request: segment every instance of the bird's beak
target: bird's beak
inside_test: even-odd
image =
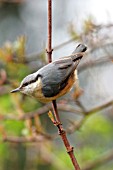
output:
[[[10,92],[12,93],[19,92],[20,90],[19,86],[18,88],[15,89]]]

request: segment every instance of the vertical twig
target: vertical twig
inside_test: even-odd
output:
[[[47,49],[46,49],[48,57],[48,62],[50,63],[52,60],[52,50],[53,52],[52,47],[52,0],[48,0],[48,36]]]
[[[75,169],[76,170],[80,170],[79,164],[78,163],[74,155],[74,147],[71,146],[67,138],[65,130],[64,130],[61,122],[60,119],[58,112],[56,101],[52,101],[54,114],[55,116],[56,121],[55,125],[56,125],[59,131],[59,135],[60,135],[65,146],[68,154],[69,154],[70,157],[72,162]]]
[[[80,168],[76,159],[74,155],[74,149],[70,144],[67,138],[65,130],[64,130],[61,122],[60,119],[58,112],[56,101],[54,101],[56,100],[52,101],[53,108],[55,119],[56,121],[54,123],[57,127],[59,132],[59,136],[60,135],[65,146],[68,154],[69,154],[70,157],[72,162],[75,169],[76,170],[80,170]],[[52,60],[52,50],[53,52],[52,47],[52,0],[48,0],[48,43],[46,51],[47,51],[48,58],[48,62],[51,62]]]

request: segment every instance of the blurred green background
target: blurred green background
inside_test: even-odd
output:
[[[0,170],[41,170],[45,169],[50,170],[68,170],[73,169],[70,159],[59,136],[57,134],[57,129],[52,123],[47,114],[50,109],[51,111],[51,105],[45,105],[31,98],[24,96],[21,94],[10,94],[10,90],[17,87],[23,78],[27,75],[37,70],[47,63],[47,59],[45,50],[47,42],[47,1],[36,0],[16,1],[12,2],[7,0],[8,1],[0,1]],[[84,1],[53,0],[53,45],[54,49],[53,54],[53,60],[66,55],[70,55],[78,43],[83,43],[87,45],[88,49],[86,54],[78,68],[79,84],[78,82],[71,92],[58,100],[59,113],[65,129],[67,130],[68,138],[70,142],[75,149],[75,154],[82,170],[113,170],[113,121],[113,89],[113,37],[112,33],[113,29],[112,18],[112,1],[101,1],[88,0]],[[30,115],[33,115],[31,119]]]

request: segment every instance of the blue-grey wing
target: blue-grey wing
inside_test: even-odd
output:
[[[52,97],[56,95],[66,86],[67,82],[68,79],[71,73],[71,67],[72,63],[69,65],[67,66],[66,64],[64,68],[62,67],[62,63],[60,64],[52,63],[46,66],[49,67],[45,69],[47,69],[46,73],[44,70],[44,73],[42,75],[42,83],[43,85],[42,90],[45,97]]]
[[[83,45],[81,44],[77,46],[77,47],[74,51],[71,56],[63,57],[47,65],[41,69],[40,75],[41,73],[42,75],[42,83],[43,85],[42,90],[45,97],[52,97],[58,94],[67,84],[69,78],[74,72],[79,62],[83,56],[83,53],[80,53],[79,55],[79,52],[85,52],[87,48]],[[78,54],[74,54],[77,52]]]
[[[58,94],[67,84],[68,80],[70,76],[73,72],[75,67],[75,63],[73,62],[71,58],[66,58],[68,59],[64,58],[66,59],[61,59],[49,64],[42,68],[44,69],[38,74],[41,74],[42,76],[42,83],[43,85],[42,90],[45,97],[52,97]],[[42,72],[43,70],[43,74]]]

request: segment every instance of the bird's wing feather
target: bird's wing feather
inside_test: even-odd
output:
[[[86,48],[84,45],[80,45],[75,49],[71,56],[63,57],[45,66],[41,72],[43,72],[42,83],[43,85],[42,90],[45,97],[52,97],[58,94],[66,85],[70,76],[72,75],[77,66],[79,62],[83,56],[83,52],[87,49]],[[47,72],[45,71],[45,67],[47,67]],[[77,55],[76,53],[77,51]]]
[[[69,77],[72,75],[77,66],[79,62],[79,60],[76,60],[74,63],[71,57],[66,57],[68,58],[63,58],[54,62],[49,64],[49,65],[46,66],[48,70],[46,73],[44,70],[43,74],[44,76],[42,77],[43,89],[42,87],[43,93],[45,96],[46,97],[52,97],[56,95],[67,85]]]

